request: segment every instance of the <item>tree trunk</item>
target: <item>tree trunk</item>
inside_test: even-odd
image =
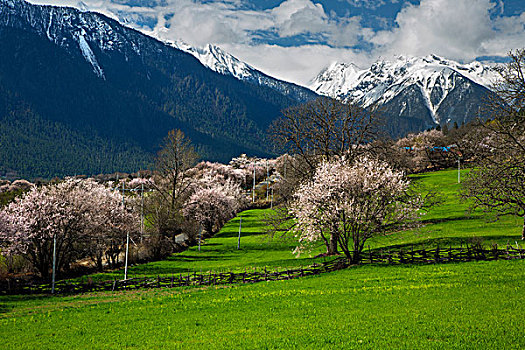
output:
[[[103,259],[102,255],[97,255],[96,259],[96,263],[97,269],[100,273],[101,272],[103,271]]]
[[[337,232],[332,232],[331,234],[329,243],[327,247],[327,254],[330,255],[337,255],[339,254],[338,249]]]
[[[359,250],[354,250],[351,263],[352,262],[354,264],[359,264],[361,260],[361,255]]]
[[[337,255],[339,254],[338,249],[338,232],[337,227],[332,227],[330,231],[330,239],[327,245],[327,255]]]

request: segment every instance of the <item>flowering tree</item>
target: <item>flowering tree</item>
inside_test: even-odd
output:
[[[8,245],[7,244],[7,238],[13,235],[14,233],[14,226],[11,217],[4,211],[0,211],[0,247]]]
[[[230,180],[227,181],[223,184],[215,180],[211,176],[200,180],[200,186],[188,200],[183,210],[185,217],[194,219],[209,233],[214,232],[214,229],[220,227],[228,220],[244,207],[245,199],[241,187],[237,184]]]
[[[3,210],[0,220],[9,222],[10,229],[2,231],[0,239],[4,244],[8,253],[20,255],[26,258],[31,264],[44,278],[48,277],[53,257],[53,241],[56,237],[56,242],[57,271],[65,270],[77,259],[94,254],[107,248],[107,233],[130,229],[134,217],[126,212],[121,204],[120,195],[91,180],[68,179],[61,183],[38,188],[34,187],[22,197],[16,199]]]
[[[139,189],[143,187],[145,189],[149,189],[155,186],[154,185],[153,179],[149,178],[144,178],[136,177],[138,178],[134,178],[130,181],[127,183],[128,188],[137,189]]]
[[[402,172],[393,170],[384,162],[363,156],[350,163],[343,159],[322,162],[318,167],[312,180],[300,186],[295,195],[295,201],[290,210],[298,222],[294,228],[299,238],[300,245],[297,251],[309,243],[321,240],[327,241],[331,233],[336,232],[339,245],[349,261],[358,264],[366,240],[374,235],[397,229],[415,221],[418,217],[418,210],[422,204],[421,196],[410,194],[409,188],[410,184]]]
[[[128,233],[133,233],[137,232],[138,224],[138,216],[132,205],[124,205],[122,195],[117,191],[112,191],[102,185],[90,180],[86,181],[82,181],[82,190],[85,197],[85,204],[87,208],[86,225],[82,250],[95,264],[99,270],[103,269],[104,257],[108,264],[115,266],[118,262],[118,258],[123,248],[123,243]]]
[[[344,156],[350,160],[355,159],[359,155],[372,153],[371,142],[380,136],[380,126],[381,116],[375,105],[365,109],[350,103],[346,103],[327,97],[321,97],[301,105],[291,107],[284,110],[281,117],[273,122],[269,131],[276,147],[292,156],[294,161],[287,163],[289,169],[288,173],[293,176],[286,177],[286,186],[281,186],[282,190],[296,190],[300,184],[311,179],[321,161]],[[336,231],[329,235],[330,240],[327,244],[327,254],[338,254]],[[286,192],[279,192],[282,196],[282,205],[288,207]],[[281,221],[281,217],[277,216],[275,221]]]
[[[200,177],[205,176],[211,176],[217,181],[224,183],[229,180],[244,186],[246,183],[246,177],[251,175],[249,169],[245,169],[235,168],[232,166],[214,162],[204,161],[199,163],[194,168],[200,173],[195,175]]]

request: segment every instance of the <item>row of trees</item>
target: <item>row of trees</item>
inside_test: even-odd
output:
[[[80,259],[89,258],[100,267],[104,258],[114,262],[121,250],[123,239],[128,231],[135,231],[137,220],[135,211],[125,208],[121,194],[91,180],[68,179],[63,182],[38,188],[34,187],[23,196],[16,199],[0,212],[0,241],[7,255],[22,255],[44,278],[48,277],[53,258],[53,245],[56,240],[56,262],[57,270],[68,270],[72,263]]]
[[[7,205],[0,212],[0,247],[7,258],[22,257],[26,262],[27,268],[38,272],[41,277],[48,278],[53,260],[53,245],[56,240],[56,267],[59,272],[69,271],[74,263],[88,259],[100,270],[118,265],[125,249],[126,237],[130,235],[134,257],[140,259],[159,259],[195,241],[199,235],[204,237],[215,232],[248,203],[243,188],[254,170],[246,166],[237,167],[207,162],[196,164],[197,156],[190,142],[181,131],[172,131],[166,137],[157,158],[155,171],[147,178],[122,179],[118,181],[102,182],[91,179],[71,178],[39,186],[30,185],[30,190]],[[258,182],[262,176],[262,169],[259,165],[256,172]],[[16,184],[4,184],[11,187]]]

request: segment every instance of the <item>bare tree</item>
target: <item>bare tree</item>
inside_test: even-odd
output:
[[[486,110],[493,119],[481,125],[487,130],[487,134],[483,141],[487,151],[485,156],[481,158],[477,169],[471,172],[465,184],[463,191],[463,196],[473,200],[473,207],[481,207],[485,209],[505,214],[512,214],[524,217],[522,237],[525,241],[525,48],[509,52],[510,61],[500,70],[500,80],[494,84],[493,89],[495,93],[487,102]]]
[[[317,99],[302,105],[291,107],[283,111],[283,116],[272,123],[270,130],[276,145],[282,151],[299,158],[308,166],[305,170],[310,178],[317,165],[324,159],[329,159],[335,156],[344,156],[351,161],[358,155],[371,150],[365,145],[378,138],[379,132],[379,115],[374,108],[364,109],[353,104],[347,104],[328,97],[321,97]]]
[[[165,194],[167,199],[169,196],[170,208],[172,211],[176,210],[178,200],[184,193],[189,185],[187,181],[187,170],[196,164],[198,156],[193,147],[190,140],[186,138],[183,132],[179,130],[171,130],[165,138],[161,149],[158,154],[156,161],[156,167],[161,176],[165,179],[167,186],[159,190]]]
[[[145,206],[146,216],[150,229],[149,243],[152,247],[154,256],[158,258],[167,252],[166,247],[170,242],[169,237],[173,238],[180,233],[183,222],[182,208],[185,201],[191,194],[191,174],[187,171],[196,164],[198,157],[189,139],[179,130],[171,130],[166,137],[156,159],[156,171],[153,182],[154,192],[147,196]]]

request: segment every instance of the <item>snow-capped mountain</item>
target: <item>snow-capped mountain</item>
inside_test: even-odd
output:
[[[478,107],[482,96],[488,93],[488,87],[494,82],[498,75],[495,67],[476,62],[462,64],[433,55],[423,57],[399,56],[393,61],[381,60],[377,61],[369,69],[361,69],[352,64],[342,63],[334,63],[323,71],[310,82],[309,87],[317,93],[356,103],[366,107],[375,104],[381,105],[388,113],[390,118],[421,118],[422,114],[427,115],[433,123],[438,124],[458,122],[465,122],[477,116]]]
[[[5,168],[27,175],[50,177],[77,173],[112,172],[119,163],[119,169],[135,170],[155,153],[160,143],[169,130],[180,129],[190,138],[203,158],[226,161],[241,153],[263,156],[270,156],[272,149],[265,136],[268,125],[281,115],[281,110],[298,103],[292,94],[285,94],[275,89],[215,72],[206,67],[190,54],[126,26],[104,15],[66,7],[32,5],[22,0],[0,0],[0,172]],[[283,91],[288,86],[284,82],[279,85]],[[316,94],[302,87],[310,96]]]
[[[215,45],[209,44],[204,47],[200,48],[192,46],[182,41],[177,41],[173,42],[169,41],[167,43],[194,56],[205,66],[216,72],[225,75],[230,75],[240,80],[254,84],[269,87],[300,102],[305,102],[318,96],[309,89],[291,83],[282,81],[267,75],[225,51]]]
[[[42,6],[37,16],[33,16],[34,6],[19,0],[2,0],[1,4],[14,11],[19,16],[30,18],[31,25],[39,32],[45,34],[48,39],[63,47],[74,50],[79,49],[85,59],[92,67],[95,74],[104,79],[104,73],[92,49],[94,45],[103,52],[112,51],[120,51],[128,57],[134,54],[129,51],[130,47],[139,56],[141,50],[140,43],[130,38],[121,28],[126,28],[103,16],[95,13],[87,12],[87,6],[79,1],[80,11],[69,8],[50,6]],[[164,42],[165,44],[176,48],[192,55],[196,58],[207,68],[224,75],[230,75],[240,80],[257,85],[268,87],[299,102],[304,102],[317,96],[309,89],[270,77],[252,67],[216,46],[208,45],[203,48],[195,48],[179,40],[179,42]],[[1,15],[9,25],[11,11],[4,11]],[[65,29],[69,32],[65,36],[61,36]]]

